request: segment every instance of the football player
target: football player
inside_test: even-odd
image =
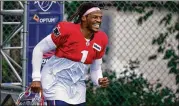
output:
[[[90,73],[91,79],[95,85],[102,87],[107,87],[109,83],[108,77],[103,77],[101,68],[102,60],[108,41],[107,35],[103,32],[99,30],[101,25],[102,17],[102,12],[100,8],[92,3],[88,2],[82,4],[74,15],[70,19],[70,21],[77,19],[73,23],[71,22],[59,22],[54,29],[52,33],[39,42],[35,47],[33,51],[32,61],[32,65],[33,69],[32,76],[31,90],[35,92],[39,92],[42,86],[44,96],[47,101],[47,106],[68,106],[72,105],[79,106],[84,106],[86,101],[86,89],[85,80],[89,67],[90,69]],[[55,55],[51,57],[41,70],[43,71],[40,71],[43,53],[47,52],[55,49]]]

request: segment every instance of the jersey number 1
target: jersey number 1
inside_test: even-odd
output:
[[[84,63],[86,60],[88,53],[88,51],[84,50],[81,52],[82,54],[81,62]]]

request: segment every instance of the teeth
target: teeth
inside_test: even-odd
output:
[[[94,26],[99,28],[99,24],[94,24]]]

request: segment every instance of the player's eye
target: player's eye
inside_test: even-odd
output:
[[[97,20],[98,19],[100,19],[101,21],[102,17],[103,16],[94,16],[93,18]]]

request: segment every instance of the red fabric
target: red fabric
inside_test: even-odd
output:
[[[97,59],[102,58],[103,54],[104,56],[106,46],[108,42],[108,40],[107,36],[104,32],[100,31],[99,31],[94,34],[94,38],[89,42],[91,44],[87,46],[86,43],[86,41],[83,35],[80,30],[80,26],[79,24],[75,24],[67,22],[59,22],[56,27],[58,28],[59,34],[60,35],[57,35],[54,33],[51,34],[52,39],[55,44],[56,44],[57,48],[55,54],[58,57],[62,57],[67,58],[71,60],[80,62],[82,58],[82,55],[85,55],[81,52],[88,51],[87,56],[84,63],[87,64],[91,64],[94,59]],[[100,51],[93,47],[94,45],[94,44],[101,48],[101,50]]]

